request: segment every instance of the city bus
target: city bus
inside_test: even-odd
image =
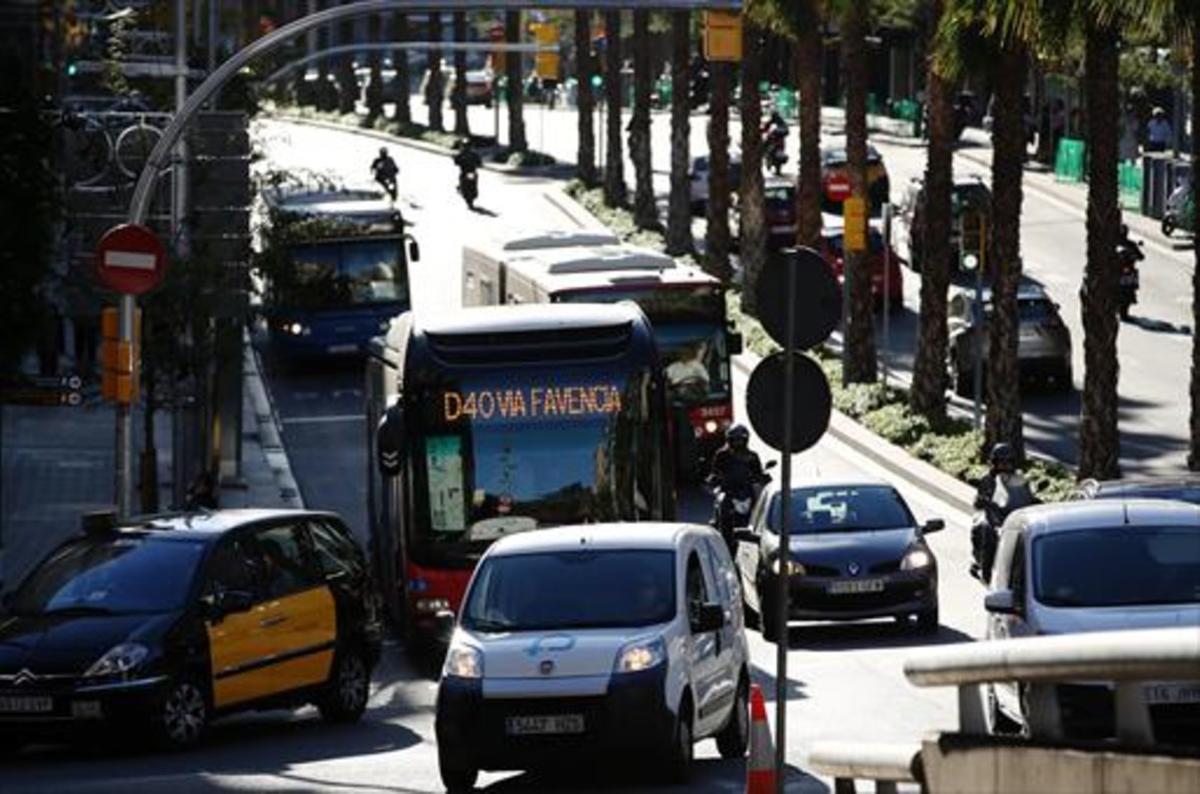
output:
[[[373,341],[367,361],[366,386],[369,469],[367,498],[372,554],[385,600],[415,649],[429,648],[448,612],[455,614],[476,561],[492,541],[506,535],[557,525],[610,521],[667,520],[674,516],[675,493],[667,424],[668,403],[651,326],[636,304],[474,308],[434,317],[410,311],[393,320],[386,335]]]
[[[523,238],[516,250],[496,245],[465,246],[463,250],[463,305],[506,305],[540,303],[605,303],[629,300],[637,302],[651,321],[662,360],[671,400],[677,474],[689,481],[706,474],[711,460],[733,418],[730,358],[741,351],[741,337],[732,330],[727,319],[724,285],[696,267],[684,265],[661,253],[617,243],[560,245],[563,233],[549,233],[538,246],[536,237]]]
[[[272,196],[268,199],[270,214],[262,252],[258,257],[264,288],[263,314],[272,350],[285,359],[313,358],[365,353],[369,340],[382,332],[390,318],[411,308],[408,272],[409,263],[420,258],[416,243],[404,231],[403,218],[382,195],[371,191],[312,190]]]

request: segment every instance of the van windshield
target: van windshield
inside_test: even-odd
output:
[[[472,631],[497,632],[650,626],[671,621],[675,615],[674,552],[666,550],[588,550],[539,553],[492,557],[484,562],[474,580],[463,615],[463,626]]]

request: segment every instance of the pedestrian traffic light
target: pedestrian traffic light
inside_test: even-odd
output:
[[[102,310],[101,323],[102,336],[100,357],[102,366],[101,394],[103,398],[127,405],[136,402],[139,391],[141,310],[135,311],[132,341],[122,341],[119,337],[119,316],[117,307],[107,307]]]
[[[741,15],[737,12],[725,11],[706,11],[704,19],[704,55],[707,60],[718,62],[741,62],[743,55],[742,40],[743,36]]]

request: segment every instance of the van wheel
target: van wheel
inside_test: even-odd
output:
[[[716,737],[717,746],[722,758],[731,759],[744,757],[749,741],[749,719],[748,686],[744,675],[740,680],[732,711],[725,727]]]
[[[208,697],[201,684],[193,677],[182,677],[172,682],[162,702],[160,711],[152,725],[152,737],[156,745],[169,750],[181,750],[193,747],[201,741],[207,728],[210,714]]]
[[[351,723],[359,720],[366,708],[369,695],[370,677],[368,667],[361,652],[353,648],[346,648],[336,654],[332,671],[324,692],[316,704],[322,716],[329,723]]]
[[[663,770],[665,779],[671,783],[686,784],[690,777],[694,749],[693,743],[691,707],[690,700],[685,699],[681,704],[680,713],[677,719],[670,749],[665,757]]]
[[[439,771],[442,782],[450,794],[473,791],[478,777],[478,769],[462,758],[460,753],[449,750],[443,750],[439,745]]]

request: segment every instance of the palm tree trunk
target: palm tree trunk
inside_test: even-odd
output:
[[[635,172],[634,221],[639,228],[652,229],[660,227],[652,180],[651,103],[652,82],[649,43],[649,10],[639,9],[633,12],[634,34],[634,84],[633,111],[629,127],[629,149]]]
[[[798,32],[796,55],[797,80],[799,91],[799,126],[800,130],[799,181],[797,197],[798,244],[818,249],[820,242],[821,221],[820,136],[822,76],[824,45],[820,25],[804,25]]]
[[[394,50],[393,55],[393,62],[396,73],[394,79],[396,87],[395,96],[396,102],[395,119],[401,127],[411,126],[410,86],[410,75],[408,55],[408,50]],[[403,13],[394,13],[393,41],[398,42],[408,41],[409,35],[408,16]]]
[[[331,111],[337,109],[337,100],[336,91],[330,91],[329,58],[322,58],[317,61],[317,85],[315,91],[315,106],[322,111]],[[319,51],[323,51],[331,47],[332,32],[329,26],[323,26],[317,30],[317,47]],[[326,0],[318,0],[318,11],[332,4]]]
[[[338,111],[343,114],[352,113],[355,109],[355,104],[358,97],[358,85],[353,65],[353,53],[346,53],[338,56],[337,78],[338,88]],[[348,20],[340,23],[339,28],[339,45],[346,45],[352,43],[354,39],[353,20]]]
[[[762,75],[762,38],[760,29],[747,19],[743,27],[743,60],[741,64],[741,87],[740,98],[742,165],[740,175],[739,204],[739,231],[740,257],[744,278],[741,301],[743,309],[752,314],[756,311],[757,280],[767,260],[767,235],[763,167],[762,111],[759,85]]]
[[[367,93],[368,121],[373,122],[383,115],[382,65],[382,53],[377,50],[372,50],[369,55],[370,72]],[[372,43],[382,41],[382,18],[377,14],[369,16],[369,38]]]
[[[710,155],[709,190],[705,247],[705,270],[723,281],[728,281],[732,275],[730,260],[731,240],[729,218],[731,189],[729,148],[730,144],[729,125],[732,73],[731,63],[711,62],[710,66],[711,80],[710,117],[707,135]]]
[[[1190,446],[1187,461],[1188,468],[1193,471],[1200,471],[1200,334],[1193,333],[1192,366],[1190,386]],[[1194,4],[1192,10],[1191,26],[1192,38],[1192,164],[1200,164],[1200,4]],[[1192,328],[1200,329],[1200,245],[1193,244],[1196,261],[1193,269]],[[1194,191],[1194,196],[1200,191]]]
[[[931,419],[944,418],[946,409],[947,299],[951,255],[950,251],[953,135],[953,112],[951,87],[937,70],[931,41],[927,72],[927,96],[929,108],[929,137],[924,184],[925,193],[922,226],[910,232],[921,235],[925,257],[921,283],[918,344],[914,364],[910,403],[913,410]],[[943,12],[943,0],[933,0],[931,10],[932,28],[936,29]]]
[[[847,156],[852,195],[864,201],[870,216],[870,205],[867,181],[866,66],[865,32],[869,1],[846,3],[843,14],[842,35],[844,81],[846,85],[846,128]],[[873,326],[872,274],[869,268],[869,251],[849,251],[847,246],[844,252],[844,274],[849,283],[849,301],[844,343],[846,350],[844,376],[848,383],[874,382],[878,376]]]
[[[606,37],[604,86],[606,98],[606,157],[604,179],[604,200],[606,205],[612,207],[624,206],[627,200],[626,187],[624,179],[624,158],[621,137],[622,132],[621,53],[620,45],[621,15],[620,11],[607,11],[604,17]]]
[[[428,125],[431,130],[444,131],[443,111],[444,87],[442,72],[442,52],[440,48],[434,47],[429,50],[427,61],[428,79],[425,98],[428,108]],[[429,38],[431,42],[440,43],[442,38],[441,12],[431,11],[428,17]]]
[[[671,182],[666,240],[667,252],[676,257],[692,252],[694,247],[691,225],[690,149],[689,66],[691,38],[691,14],[686,11],[675,11],[672,16],[671,109]]]
[[[508,53],[505,58],[506,70],[506,96],[508,104],[508,118],[509,150],[514,151],[525,151],[528,147],[523,110],[523,61],[520,53]],[[521,11],[506,11],[505,16],[505,36],[508,43],[514,44],[519,43],[521,36]]]
[[[1119,105],[1118,56],[1118,31],[1110,26],[1100,27],[1090,19],[1086,26],[1086,99],[1089,124],[1087,235],[1087,261],[1082,296],[1085,368],[1080,429],[1080,447],[1079,476],[1109,479],[1119,476],[1118,396],[1117,383],[1119,372],[1117,341],[1119,326],[1116,302],[1119,275],[1115,252],[1121,220],[1117,181]]]
[[[1023,190],[1024,133],[1022,121],[1022,99],[1026,69],[1026,51],[1023,45],[1014,45],[998,52],[993,62],[995,87],[992,172],[993,196],[991,255],[986,266],[990,269],[993,292],[993,314],[989,323],[986,430],[987,447],[1002,441],[1011,444],[1019,459],[1024,459],[1023,423],[1019,385],[1017,291],[1021,276],[1020,225]]]
[[[467,53],[463,50],[456,50],[453,56],[455,75],[454,89],[452,100],[455,114],[454,131],[456,135],[470,136],[467,99]],[[467,39],[467,18],[465,12],[458,11],[453,13],[453,34],[455,42],[464,43]]]
[[[591,47],[591,11],[577,10],[575,14],[575,42],[576,58],[578,139],[577,176],[587,187],[593,187],[597,182],[596,157],[594,123],[594,110],[595,100],[591,80],[595,72],[594,58]]]

